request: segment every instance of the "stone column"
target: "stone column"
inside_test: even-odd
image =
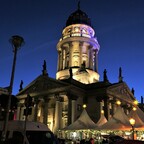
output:
[[[61,53],[61,61],[60,62],[61,70],[63,70],[63,48],[62,46]]]
[[[65,62],[66,60],[65,64],[66,68],[69,68],[69,49],[68,44],[65,49],[66,49]]]
[[[95,53],[94,55],[94,51],[95,50],[91,49],[91,69],[94,70],[94,65],[95,61],[94,57]]]
[[[60,51],[59,54],[59,70],[62,70],[62,51]]]
[[[48,103],[50,99],[46,97],[45,99],[44,97],[44,103],[43,116],[43,123],[47,125],[48,119]]]
[[[108,99],[104,99],[104,114],[107,120],[109,120],[109,104]]]
[[[16,120],[20,120],[21,110],[21,103],[18,103],[17,107]]]
[[[87,53],[88,57],[88,66],[86,67],[90,68],[90,57],[89,59],[90,55],[90,47],[89,45]]]
[[[66,63],[66,52],[64,48],[62,52],[63,52],[63,69],[65,69]]]
[[[76,109],[76,102],[77,96],[74,95],[69,92],[67,95],[68,97],[68,125],[69,125],[73,122],[75,121]]]
[[[77,52],[79,49],[79,42],[77,42],[73,41],[75,42],[71,42],[70,47],[71,45],[71,64],[72,68],[73,66],[77,66],[75,64],[76,60],[78,63],[78,59],[75,59],[75,56],[79,56],[74,52]]]
[[[68,116],[67,125],[70,125],[71,123],[72,109],[72,100],[71,93],[69,92],[67,92],[68,102]]]
[[[79,56],[79,68],[81,66],[82,62],[82,50],[83,42],[80,42],[79,47],[80,50],[78,51],[80,51]]]
[[[95,50],[95,59],[94,64],[95,62],[94,66],[95,64],[94,68],[95,66],[95,72],[98,72],[98,50]]]
[[[72,100],[72,111],[71,122],[73,123],[75,120],[76,107],[76,100]]]
[[[57,67],[57,71],[61,70],[60,65],[60,59],[61,61],[60,54],[62,52],[58,51],[58,58]]]
[[[68,125],[72,124],[71,123],[72,110],[72,100],[70,94],[68,96]]]
[[[59,130],[60,124],[60,99],[59,95],[57,95],[55,96],[56,100],[55,111],[55,121],[54,132],[55,134],[58,128]]]
[[[89,53],[89,68],[92,69],[93,69],[93,63],[92,52],[92,48],[90,46]]]
[[[72,43],[69,42],[68,44],[69,50],[69,67],[73,66],[72,65]]]
[[[37,120],[38,110],[38,106],[39,102],[38,97],[35,97],[34,100],[34,119],[35,123]]]
[[[24,112],[25,106],[23,104],[20,109],[19,118],[19,120],[24,120]]]
[[[59,128],[63,128],[63,122],[62,115],[63,103],[63,98],[61,96],[59,106],[59,115],[60,123]]]

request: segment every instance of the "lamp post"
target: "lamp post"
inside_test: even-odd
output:
[[[9,40],[12,45],[14,54],[13,61],[11,76],[10,83],[8,89],[8,94],[9,92],[8,97],[8,101],[6,109],[6,113],[3,129],[1,139],[1,141],[5,141],[6,139],[7,128],[8,124],[9,116],[9,112],[11,104],[11,100],[13,87],[14,77],[16,62],[17,52],[20,47],[21,47],[24,42],[24,39],[21,37],[17,35],[13,35],[15,36],[12,36],[10,40]]]
[[[129,121],[132,127],[132,138],[134,141],[134,131],[135,119],[131,118],[130,117]]]

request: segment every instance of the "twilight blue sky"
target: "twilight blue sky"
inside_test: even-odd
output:
[[[61,35],[62,30],[65,26],[66,21],[69,15],[77,9],[78,0],[57,0],[59,1],[51,0],[0,0],[0,87],[5,87],[9,85],[10,77],[11,73],[13,56],[11,44],[9,42],[10,37],[14,35],[19,35],[23,37],[25,41],[25,45],[18,51],[13,91],[13,95],[17,93],[19,89],[19,85],[21,80],[24,82],[23,87],[27,85],[39,75],[40,75],[42,70],[43,60],[46,60],[49,76],[55,78],[55,76],[57,65],[57,54],[56,45]],[[126,82],[130,89],[135,88],[135,96],[140,102],[140,96],[144,96],[144,0],[81,0],[80,6],[82,11],[86,12],[91,19],[92,24],[95,30],[97,38],[101,47],[99,53],[99,68],[100,80],[103,80],[103,73],[104,69],[107,69],[107,74],[109,81],[113,83],[118,81],[118,75],[119,67],[122,67],[122,74],[124,78],[123,80]]]

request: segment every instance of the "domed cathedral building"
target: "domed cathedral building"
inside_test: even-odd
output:
[[[27,103],[26,97],[30,96],[33,101],[28,104],[30,111],[27,117],[27,120],[32,121],[39,121],[44,123],[48,125],[50,129],[54,132],[69,125],[75,121],[81,114],[83,109],[83,105],[86,105],[86,110],[90,117],[94,122],[98,121],[103,111],[105,116],[108,119],[113,116],[119,103],[124,110],[127,115],[135,105],[134,89],[132,92],[123,80],[121,67],[119,70],[118,75],[118,80],[116,83],[112,83],[108,80],[106,68],[104,71],[103,76],[103,81],[98,80],[100,76],[98,72],[98,55],[100,48],[99,44],[96,37],[95,31],[92,26],[91,21],[87,14],[81,10],[79,4],[77,10],[72,13],[68,18],[66,22],[66,25],[62,31],[62,36],[57,44],[58,59],[57,68],[56,79],[49,77],[47,70],[46,61],[44,61],[41,74],[29,84],[23,88],[22,83],[20,85],[20,90],[16,97],[20,100],[17,107],[17,120],[26,120],[25,111]]]
[[[59,41],[57,45],[58,55],[58,70],[56,76],[57,80],[68,79],[70,76],[69,69],[71,69],[73,77],[72,78],[82,83],[87,84],[94,83],[99,81],[98,66],[98,62],[97,58],[100,47],[96,38],[94,29],[92,27],[90,19],[87,15],[87,14],[80,10],[80,6],[78,6],[78,10],[77,10],[69,16],[65,27],[62,32],[62,37]]]

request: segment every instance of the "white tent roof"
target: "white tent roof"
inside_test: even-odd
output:
[[[139,127],[144,126],[144,120],[143,122],[144,118],[144,113],[141,109],[137,107],[137,110],[133,111],[132,109],[128,116],[130,118],[134,118],[135,119],[135,123],[134,127]]]
[[[141,120],[144,122],[144,113],[137,105],[137,110],[136,111]]]
[[[107,120],[104,115],[105,114],[101,114],[101,116],[97,123],[96,124],[97,126],[101,126],[107,122]]]
[[[113,117],[109,120],[107,121],[109,122],[107,122],[101,126],[100,127],[101,131],[102,129],[105,130],[128,130],[129,129],[130,131],[131,128],[128,117],[124,112],[122,108],[119,106],[116,111]]]
[[[49,131],[51,130],[47,127],[48,126],[42,123],[38,122],[37,122],[27,121],[26,124],[26,130],[33,131]],[[8,121],[8,128],[6,129],[13,131],[22,131],[23,133],[24,129],[25,121],[17,120],[12,120]],[[0,130],[2,130],[4,125],[4,121],[0,121]]]
[[[97,126],[91,119],[85,109],[84,109],[81,114],[79,118],[74,122],[68,126],[62,129],[63,130],[78,130],[91,129],[95,129]]]

